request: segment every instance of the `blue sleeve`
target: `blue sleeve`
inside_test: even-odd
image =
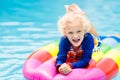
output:
[[[84,51],[81,59],[77,62],[71,63],[72,64],[72,68],[83,68],[87,66],[88,65],[92,55],[92,51],[94,47],[94,42],[93,38],[91,34],[87,34],[87,37],[85,37],[82,43],[82,47],[83,51]]]
[[[61,37],[61,39],[59,45],[59,51],[57,55],[56,64],[56,66],[60,65],[66,62],[67,55],[67,51],[68,51],[66,46],[68,46],[68,44],[66,43],[68,43],[66,38],[65,37]]]

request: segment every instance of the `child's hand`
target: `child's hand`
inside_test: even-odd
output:
[[[72,70],[70,66],[71,65],[69,65],[65,63],[63,64],[58,68],[60,69],[58,69],[61,74],[67,74],[71,72]]]

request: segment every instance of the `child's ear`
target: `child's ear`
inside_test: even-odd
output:
[[[65,29],[64,32],[64,36],[67,37],[67,33]]]
[[[64,36],[66,36],[66,32],[65,31],[63,32]]]

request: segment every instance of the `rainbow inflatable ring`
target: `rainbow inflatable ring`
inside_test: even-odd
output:
[[[67,75],[64,75],[57,73],[55,65],[55,62],[56,56],[58,52],[58,47],[59,41],[55,41],[49,44],[48,44],[32,53],[27,59],[24,64],[23,67],[23,73],[24,77],[28,80],[111,80],[115,78],[117,78],[117,80],[120,80],[120,38],[116,36],[101,36],[101,38],[102,44],[100,46],[101,50],[96,52],[93,52],[92,58],[90,62],[88,67],[86,68],[81,68],[73,69],[71,73]]]

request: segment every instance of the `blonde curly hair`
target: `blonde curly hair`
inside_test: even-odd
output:
[[[68,12],[70,13],[67,13],[59,19],[57,24],[58,26],[58,28],[61,34],[65,36],[65,32],[67,28],[68,29],[70,26],[70,25],[74,24],[78,24],[79,27],[83,27],[85,31],[85,32],[89,32],[90,29],[92,24],[91,23],[88,18],[85,14],[81,14],[72,12]]]

